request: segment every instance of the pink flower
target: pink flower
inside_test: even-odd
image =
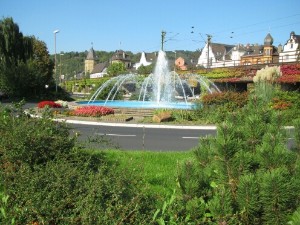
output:
[[[114,114],[114,110],[111,108],[103,106],[86,106],[75,109],[72,113],[73,115],[80,116],[86,116],[99,117],[104,115],[113,114]]]

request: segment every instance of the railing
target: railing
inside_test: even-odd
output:
[[[300,55],[293,52],[293,54],[292,54],[288,52],[280,56],[273,56],[269,58],[265,58],[265,61],[263,62],[260,60],[264,58],[259,56],[256,60],[252,58],[251,57],[251,61],[231,60],[220,61],[214,62],[210,61],[210,66],[208,67],[212,69],[215,68],[221,68],[236,67],[240,67],[257,66],[258,68],[263,67],[270,64],[275,66],[276,65],[287,64],[300,62]]]

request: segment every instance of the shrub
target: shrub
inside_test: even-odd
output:
[[[56,103],[53,101],[41,101],[43,102],[39,102],[37,106],[39,108],[43,108],[47,106],[51,108],[61,108],[62,106],[60,104]]]
[[[0,200],[0,222],[7,225],[14,218],[15,224],[145,224],[150,220],[150,215],[144,212],[154,211],[154,201],[152,197],[146,195],[144,189],[140,187],[143,180],[134,170],[117,170],[115,165],[108,162],[102,154],[84,151],[75,146],[75,139],[69,136],[69,130],[66,124],[54,122],[47,118],[35,119],[24,116],[15,117],[13,112],[0,107],[0,197],[6,197],[4,206]],[[5,212],[5,218],[1,217]]]
[[[300,80],[300,64],[285,64],[287,65],[283,65],[280,67],[281,73],[282,71],[282,76],[277,79],[278,82],[287,83],[292,83],[299,82]]]
[[[299,153],[286,150],[286,135],[282,127],[282,120],[280,114],[270,108],[263,97],[263,93],[256,93],[261,90],[256,88],[254,94],[250,96],[248,104],[242,108],[240,113],[233,114],[218,126],[217,136],[201,138],[199,146],[195,150],[195,161],[186,162],[179,176],[179,182],[184,195],[180,198],[184,206],[182,215],[191,215],[190,221],[196,221],[197,224],[203,222],[219,224],[286,224],[288,218],[296,209],[300,203],[299,172],[300,161]],[[188,206],[198,198],[199,206],[205,207],[201,215],[190,212]]]
[[[221,105],[227,103],[231,103],[239,107],[241,107],[245,105],[247,103],[248,99],[248,93],[246,92],[240,93],[229,91],[225,92],[220,92],[222,93],[217,92],[210,94],[204,95],[201,100],[202,100],[204,106],[211,105]]]
[[[83,106],[85,107],[80,107],[71,112],[72,115],[79,116],[87,116],[98,117],[110,114],[114,114],[114,110],[111,108],[103,106]]]

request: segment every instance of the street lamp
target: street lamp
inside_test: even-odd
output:
[[[56,35],[59,31],[60,30],[56,30],[52,32],[54,33],[54,38],[55,52],[55,81],[56,87],[55,85],[56,89],[55,89],[57,93],[57,72],[56,65],[57,67],[56,52]]]
[[[59,63],[60,68],[60,72],[59,83],[63,82],[62,81],[62,69],[61,56],[65,55],[61,53],[60,54],[60,65]]]
[[[174,64],[174,72],[176,72],[176,51],[174,51],[175,55]]]

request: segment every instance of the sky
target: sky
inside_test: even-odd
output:
[[[25,36],[33,36],[46,43],[50,54],[55,54],[55,35],[56,37],[56,52],[80,52],[88,50],[92,47],[98,51],[114,51],[118,49],[135,53],[142,52],[153,52],[161,49],[161,37],[162,31],[166,31],[164,50],[169,51],[183,50],[196,51],[204,47],[208,35],[212,36],[211,42],[235,45],[240,44],[263,44],[265,36],[270,33],[274,40],[273,45],[277,46],[280,44],[284,45],[289,38],[291,30],[300,35],[300,0],[253,0],[249,1],[239,0],[216,0],[212,1],[206,0],[120,0],[0,0],[0,19],[11,17]],[[56,29],[60,33],[53,34]]]

